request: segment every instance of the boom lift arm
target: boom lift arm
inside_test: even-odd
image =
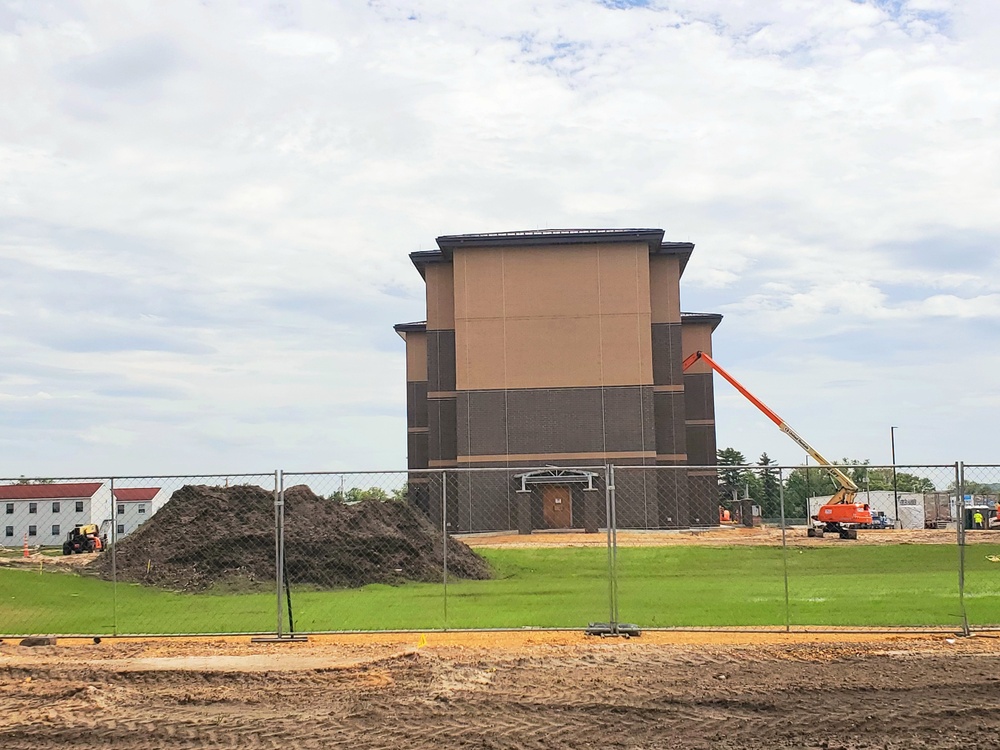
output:
[[[682,368],[685,372],[701,359],[732,385],[772,421],[798,445],[820,465],[825,468],[840,487],[827,505],[851,504],[859,489],[846,473],[826,459],[799,435],[779,416],[751,393],[708,355],[701,351],[697,351],[684,360]]]

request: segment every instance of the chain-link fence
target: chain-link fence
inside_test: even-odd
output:
[[[0,635],[55,634],[107,635],[252,633],[278,635],[339,631],[589,627],[615,632],[622,623],[641,627],[859,628],[990,628],[1000,626],[1000,466],[954,464],[930,466],[841,466],[839,477],[819,466],[623,466],[411,470],[394,472],[274,472],[231,475],[0,480]]]

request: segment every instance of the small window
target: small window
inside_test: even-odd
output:
[[[52,513],[59,513],[60,511],[60,502],[52,502]]]
[[[125,528],[124,524],[118,524],[117,527],[117,533],[120,534],[124,534],[125,532]]]
[[[84,511],[84,502],[82,501],[76,501],[75,506],[75,512],[80,513]]]
[[[13,514],[14,512],[14,504],[12,503],[6,503],[5,510],[6,514]]]
[[[13,537],[14,535],[14,527],[12,526],[6,526],[5,529],[5,536],[8,537]]]
[[[31,537],[37,536],[37,527],[34,525],[30,525],[28,528],[28,536],[33,536]]]
[[[146,507],[143,503],[138,505],[138,511],[137,509],[138,514],[145,514],[146,512]]]
[[[121,503],[120,502],[117,506],[117,512],[120,516],[121,515],[125,513],[125,505]]]
[[[54,536],[59,536],[60,534],[60,525],[56,524],[51,526],[51,535]]]
[[[33,514],[37,513],[37,503],[33,502],[32,502],[30,503],[29,504],[29,514]]]

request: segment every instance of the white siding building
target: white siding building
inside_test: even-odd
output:
[[[26,542],[29,546],[61,546],[67,535],[76,525],[94,523],[92,516],[96,506],[110,503],[110,490],[102,482],[84,483],[22,484],[0,486],[0,545],[7,547],[20,547]]]
[[[156,487],[148,488],[115,488],[114,493],[116,506],[115,510],[116,538],[121,538],[131,533],[147,520],[166,502],[162,488]]]

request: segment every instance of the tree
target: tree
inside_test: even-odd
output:
[[[769,518],[780,516],[780,492],[779,481],[776,470],[768,468],[773,465],[773,461],[764,451],[758,460],[758,465],[762,467],[759,473],[761,495],[759,499],[763,516]]]
[[[760,478],[751,470],[747,468],[747,459],[743,453],[733,448],[726,448],[717,451],[717,462],[720,467],[724,467],[719,470],[720,505],[732,509],[733,497],[742,498],[746,493],[759,504],[762,494]]]
[[[21,474],[19,478],[15,484],[22,485],[54,484],[52,479],[29,479],[22,475]]]
[[[733,492],[742,486],[741,478],[744,471],[741,467],[746,467],[747,461],[743,453],[734,448],[725,448],[717,451],[717,464],[722,467],[736,467],[734,468],[724,468],[719,471],[719,481],[721,497],[724,501],[732,498]]]

